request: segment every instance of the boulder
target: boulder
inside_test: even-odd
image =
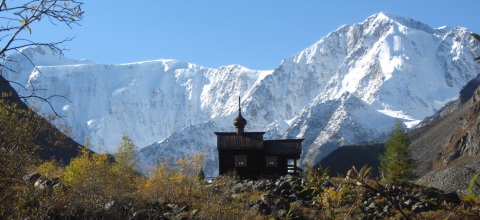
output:
[[[33,174],[28,174],[22,177],[23,181],[27,184],[34,184],[40,177],[41,176],[40,173],[31,173]]]
[[[270,194],[263,194],[261,197],[263,202],[270,205],[273,205],[274,200],[272,195]]]
[[[40,178],[35,182],[34,187],[39,189],[42,190],[49,188],[53,188],[54,185],[58,183],[55,183],[55,182],[48,180],[44,180]]]
[[[444,195],[444,201],[449,204],[455,204],[457,205],[461,203],[461,199],[457,193],[455,192],[450,192],[452,193],[448,193]]]
[[[271,211],[269,206],[267,204],[260,200],[258,200],[254,202],[249,204],[248,207],[249,210],[253,210],[255,212],[259,214],[267,215],[270,214]]]
[[[288,200],[282,198],[280,199],[279,199],[275,205],[275,210],[289,210],[290,208],[290,204]]]
[[[279,210],[276,212],[276,214],[277,216],[281,218],[285,218],[287,214],[287,211],[283,209]]]
[[[104,210],[107,211],[109,210],[114,206],[115,202],[115,200],[114,202],[113,200],[109,202],[104,205]]]
[[[242,182],[235,184],[232,188],[232,193],[239,193],[244,192],[250,190],[251,185],[248,185],[248,183],[240,183]]]

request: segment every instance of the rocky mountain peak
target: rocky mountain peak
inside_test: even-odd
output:
[[[419,21],[413,19],[405,16],[396,15],[388,13],[382,12],[379,13],[374,15],[373,15],[366,19],[366,23],[367,23],[371,26],[385,26],[385,24],[389,24],[391,25],[395,23],[395,24],[409,28],[417,30],[431,34],[434,32],[432,28],[428,25]]]

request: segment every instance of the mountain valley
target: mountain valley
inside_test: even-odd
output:
[[[432,116],[446,104],[457,99],[460,90],[480,72],[480,66],[472,59],[480,53],[480,45],[471,36],[467,29],[459,27],[442,27],[434,29],[423,23],[404,17],[381,13],[371,16],[362,23],[340,27],[301,52],[283,60],[274,70],[253,70],[237,65],[214,68],[209,68],[177,60],[159,60],[122,64],[98,64],[84,60],[73,60],[52,52],[45,48],[27,48],[22,51],[24,55],[11,53],[6,64],[13,71],[4,73],[5,77],[21,85],[11,85],[22,95],[34,93],[42,97],[65,96],[51,99],[50,105],[38,102],[42,111],[50,113],[54,110],[64,117],[63,122],[72,128],[75,141],[83,144],[87,136],[93,150],[112,152],[120,142],[123,135],[129,136],[140,149],[145,170],[159,158],[179,159],[183,154],[203,152],[208,156],[205,171],[208,176],[217,176],[217,159],[214,131],[234,131],[232,122],[238,110],[237,98],[241,96],[241,105],[244,116],[248,121],[246,131],[264,131],[267,138],[304,138],[301,164],[308,162],[314,164],[342,145],[378,143],[385,139],[396,117],[401,119],[407,127],[413,127],[427,117]],[[442,163],[444,159],[440,158],[425,170]],[[37,64],[35,69],[31,67],[31,63]]]

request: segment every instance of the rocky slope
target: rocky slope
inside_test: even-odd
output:
[[[410,152],[419,165],[415,171],[419,178],[416,183],[428,186],[435,187],[448,192],[454,191],[465,194],[469,183],[474,174],[479,172],[480,163],[479,152],[480,137],[478,128],[480,112],[480,74],[464,86],[460,92],[458,99],[447,104],[440,111],[424,120],[415,128],[407,132],[411,141]],[[329,167],[331,173],[344,175],[352,166],[361,167],[366,164],[378,171],[379,157],[384,151],[384,147],[381,143],[373,145],[361,145],[341,146],[318,163],[324,167]]]
[[[417,158],[421,163],[418,173],[422,176],[417,182],[449,191],[459,191],[465,193],[469,183],[474,174],[479,172],[480,162],[479,152],[480,140],[479,126],[480,118],[480,97],[479,76],[464,87],[460,93],[461,95],[457,101],[449,105],[442,111],[433,116],[439,119],[432,120],[423,127],[416,129],[412,132],[412,149]]]
[[[194,195],[158,203],[159,197],[153,202],[149,202],[135,198],[117,201],[113,200],[104,204],[87,204],[92,210],[86,211],[78,207],[68,207],[64,206],[56,209],[50,209],[43,215],[51,218],[112,219],[282,219],[405,219],[406,217],[416,219],[478,219],[478,212],[477,207],[464,203],[457,193],[446,193],[437,189],[411,184],[405,184],[401,186],[387,187],[380,185],[368,180],[364,181],[370,188],[357,185],[354,179],[346,179],[339,177],[322,176],[317,178],[315,183],[310,182],[304,177],[287,175],[274,178],[264,178],[256,180],[239,180],[226,176],[222,176],[208,183],[197,182],[193,187],[195,191]],[[36,173],[24,176],[25,183],[35,188],[36,192],[48,189],[54,192],[62,188],[62,183],[45,180]],[[73,211],[67,212],[61,209],[70,209]]]

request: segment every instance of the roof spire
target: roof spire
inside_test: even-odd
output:
[[[239,135],[243,135],[244,133],[244,127],[245,127],[247,123],[246,119],[243,118],[241,114],[241,108],[240,95],[238,99],[239,108],[239,112],[238,116],[234,119],[233,124],[236,128],[236,133]]]
[[[241,114],[241,105],[240,102],[241,104],[241,99],[239,95],[238,99],[239,113],[240,116]]]

